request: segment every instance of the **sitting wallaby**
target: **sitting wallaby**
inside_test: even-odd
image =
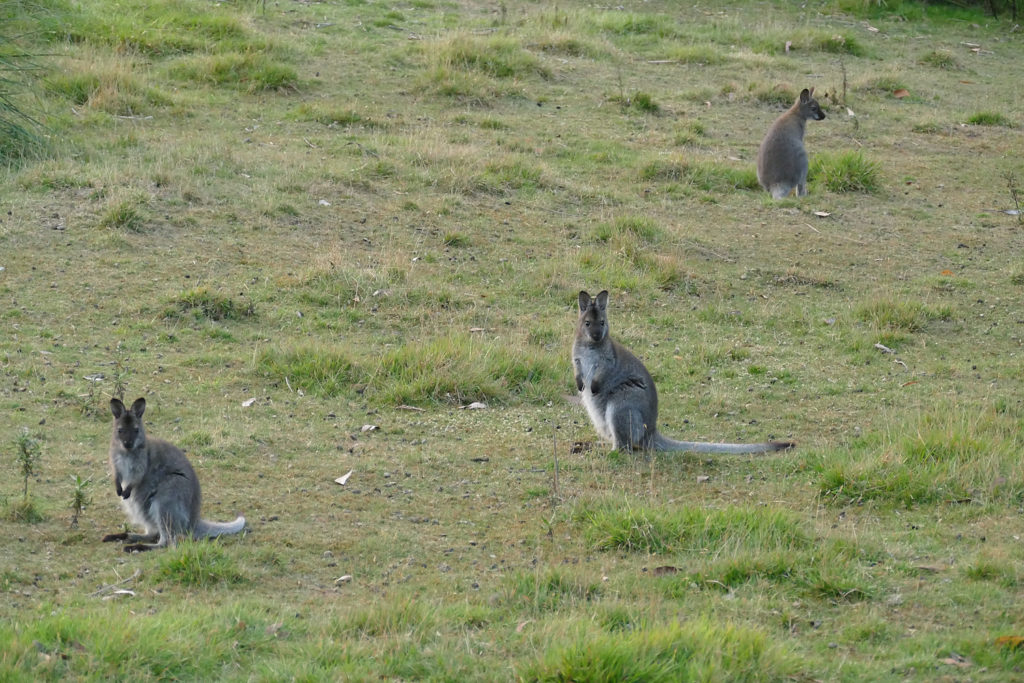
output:
[[[165,547],[182,537],[201,538],[240,533],[245,527],[245,519],[241,516],[229,523],[208,522],[200,518],[200,485],[194,470],[182,450],[167,442],[146,437],[141,418],[147,405],[144,398],[138,398],[128,410],[118,398],[112,398],[110,406],[114,419],[110,453],[110,462],[115,480],[115,491],[122,499],[122,507],[131,521],[145,528],[145,534],[118,533],[105,536],[102,541],[127,541],[132,544],[124,547],[126,552],[150,550]]]
[[[798,197],[807,195],[806,181],[808,170],[808,160],[803,141],[807,119],[822,120],[826,118],[817,100],[813,98],[813,88],[802,90],[796,102],[771,125],[760,146],[757,158],[757,179],[765,190],[769,191],[774,199],[786,198],[796,187]]]
[[[576,386],[581,393],[581,401],[600,436],[611,440],[616,450],[634,450],[685,451],[701,453],[762,453],[792,448],[795,444],[788,442],[773,442],[746,444],[714,443],[678,441],[662,436],[657,430],[658,398],[654,382],[642,362],[628,350],[609,336],[607,320],[608,291],[602,291],[594,299],[585,291],[580,291],[578,302],[580,311],[572,353]]]

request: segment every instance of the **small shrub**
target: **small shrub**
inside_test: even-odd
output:
[[[23,481],[23,499],[26,503],[29,498],[28,482],[31,477],[37,475],[41,454],[41,443],[25,427],[15,440],[16,450],[16,458]]]
[[[816,156],[809,169],[808,177],[813,180],[822,184],[832,192],[860,192],[870,194],[878,192],[881,188],[880,168],[878,163],[867,159],[860,150],[855,152],[845,152],[837,155],[825,154]]]
[[[91,500],[91,496],[86,489],[90,483],[91,479],[82,479],[81,475],[76,475],[73,479],[74,487],[71,500],[69,507],[72,511],[71,526],[73,528],[77,527],[79,518],[86,506],[90,504]]]

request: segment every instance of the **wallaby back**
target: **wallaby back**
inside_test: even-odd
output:
[[[806,181],[809,163],[803,142],[807,120],[822,120],[826,118],[817,100],[813,98],[813,88],[802,90],[794,105],[779,117],[769,129],[760,146],[757,158],[757,173],[759,184],[777,200],[789,195],[795,188],[799,197],[807,194]]]
[[[182,450],[163,440],[147,438],[141,419],[146,407],[144,398],[138,398],[128,410],[119,399],[111,399],[111,409],[114,419],[110,451],[110,463],[115,482],[115,491],[121,498],[121,504],[130,521],[144,528],[145,534],[111,534],[104,537],[104,541],[132,541],[132,545],[125,545],[125,551],[147,550],[166,546],[183,537],[202,538],[243,531],[246,522],[242,516],[230,523],[206,522],[200,518],[201,489],[195,472]]]
[[[579,295],[579,315],[572,351],[575,382],[583,405],[599,435],[610,440],[616,450],[641,450],[686,451],[705,453],[764,453],[794,447],[790,442],[772,442],[748,444],[734,444],[676,441],[663,436],[657,431],[658,397],[654,382],[643,363],[627,349],[609,337],[607,319],[608,291],[603,291],[593,298],[584,290]]]

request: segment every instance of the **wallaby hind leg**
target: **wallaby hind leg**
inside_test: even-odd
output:
[[[639,449],[645,446],[644,438],[647,428],[642,415],[640,411],[632,408],[621,408],[612,414],[609,421],[613,434],[614,448],[621,451]]]
[[[778,200],[787,198],[792,192],[795,186],[784,184],[777,184],[771,187],[771,194],[774,199]]]
[[[145,538],[139,538],[140,543],[133,543],[124,547],[125,552],[142,552],[166,547],[173,544],[178,537],[191,535],[189,518],[180,501],[172,500],[168,504],[164,504],[158,499],[153,501],[149,511],[157,525],[157,532]]]
[[[102,542],[112,542],[116,541],[136,543],[140,542],[155,543],[159,538],[159,532],[154,532],[151,534],[138,534],[126,532],[105,535],[102,539]]]

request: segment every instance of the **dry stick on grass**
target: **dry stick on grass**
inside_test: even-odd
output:
[[[552,421],[552,433],[553,453],[554,467],[553,490],[553,496],[558,496],[558,470],[557,447],[556,427]]]
[[[97,596],[103,593],[117,588],[138,578],[141,574],[141,569],[137,567],[135,571],[131,576],[111,584],[105,584],[89,595],[92,596]]]

